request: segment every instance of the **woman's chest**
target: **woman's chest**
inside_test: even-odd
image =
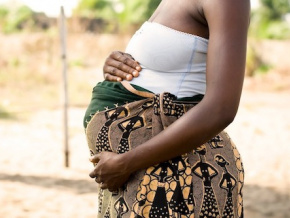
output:
[[[153,22],[159,23],[163,25],[179,31],[199,36],[204,38],[208,38],[209,34],[208,28],[206,20],[203,15],[202,10],[202,6],[199,0],[190,0],[192,1],[184,0],[178,0],[180,1],[172,0],[163,0],[160,4],[156,10],[149,19],[148,21]]]
[[[207,50],[207,40],[203,38],[190,34],[182,32],[176,30],[155,22],[145,22],[138,31],[134,34],[126,48],[126,53],[130,54],[140,63],[143,68],[145,68],[157,71],[170,72],[184,72],[193,63],[200,64],[204,64],[206,60]]]

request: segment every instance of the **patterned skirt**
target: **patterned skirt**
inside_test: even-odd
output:
[[[167,161],[137,172],[133,174],[124,186],[115,192],[98,189],[98,217],[115,218],[135,218],[148,217],[171,218],[186,217],[190,218],[199,217],[230,217],[239,218],[243,217],[243,204],[242,191],[244,176],[244,171],[240,155],[236,147],[227,134],[223,131],[203,145],[192,151]],[[197,104],[200,99],[194,98],[181,100],[169,93],[155,94],[145,91],[138,87],[123,82],[119,83],[101,82],[94,89],[92,101],[87,111],[84,121],[87,139],[91,155],[104,151],[114,152],[120,154],[130,150],[150,139],[162,131]],[[126,99],[135,99],[126,102]]]

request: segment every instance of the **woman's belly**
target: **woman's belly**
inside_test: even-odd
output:
[[[186,72],[182,73],[178,72],[177,73],[169,72],[165,72],[153,71],[145,68],[143,68],[139,76],[130,81],[131,84],[134,84],[144,88],[156,94],[164,92],[169,92],[173,94],[179,98],[189,97],[200,94],[204,95],[204,91],[206,87],[205,78],[204,79],[205,74],[196,74],[194,77],[191,72],[190,74]]]

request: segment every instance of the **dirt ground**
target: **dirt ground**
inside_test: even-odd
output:
[[[82,125],[82,118],[86,108],[69,108],[70,160],[70,168],[64,168],[62,113],[62,109],[48,110],[44,109],[38,110],[32,115],[25,119],[10,119],[0,120],[0,218],[20,218],[59,217],[64,218],[68,217],[83,218],[95,217],[97,206],[96,184],[87,176],[92,167],[88,160],[89,154]],[[288,90],[272,92],[259,91],[246,88],[242,96],[240,108],[236,120],[226,129],[237,145],[242,156],[246,173],[244,192],[245,218],[283,218],[290,217],[290,148],[289,144],[290,138],[290,94]],[[246,81],[246,87],[250,83]]]

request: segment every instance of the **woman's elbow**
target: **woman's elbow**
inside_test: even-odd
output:
[[[234,110],[230,110],[226,109],[228,110],[223,110],[223,112],[221,113],[219,117],[219,121],[217,122],[220,122],[223,127],[224,128],[225,128],[233,122],[236,116],[236,112],[238,111]]]
[[[217,119],[213,119],[216,121],[217,125],[221,125],[222,129],[226,127],[233,122],[236,116],[238,109],[239,103],[240,102],[235,99],[234,100],[230,99],[222,99],[217,101],[215,97],[214,100],[211,99],[208,101],[209,103],[208,107],[212,109],[210,113],[212,115]]]
[[[235,114],[228,114],[230,115],[226,115],[223,119],[224,119],[224,124],[227,126],[231,124],[234,120],[235,118]]]

